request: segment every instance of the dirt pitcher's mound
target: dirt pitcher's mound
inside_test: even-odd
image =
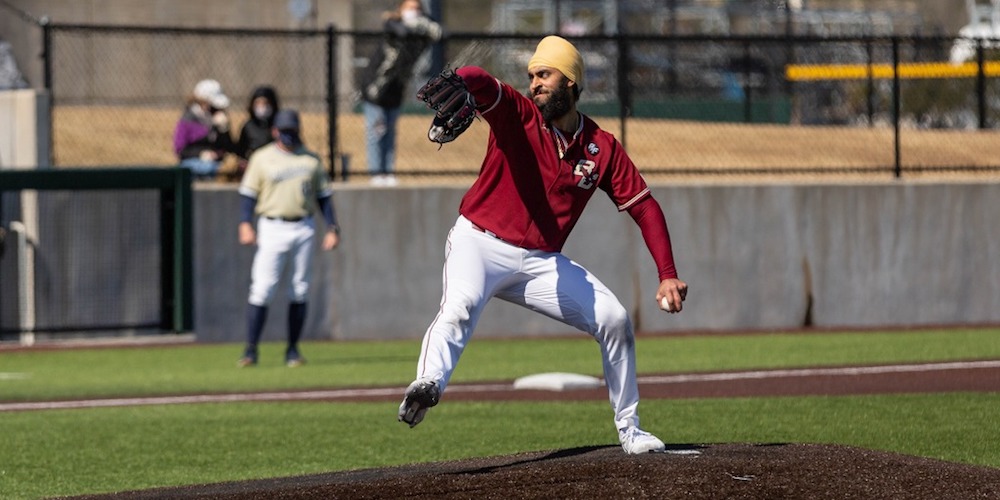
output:
[[[780,444],[721,444],[700,446],[667,446],[674,450],[698,449],[701,455],[668,454],[625,455],[618,446],[599,446],[475,459],[284,478],[159,489],[78,498],[115,498],[338,499],[500,499],[523,498],[548,499],[669,498],[714,499],[1000,499],[1000,469],[973,466],[884,452],[830,445]]]

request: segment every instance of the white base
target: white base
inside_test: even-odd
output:
[[[551,372],[553,373],[543,373],[522,377],[514,381],[513,385],[515,389],[560,391],[578,389],[587,389],[600,387],[604,384],[601,379],[594,377],[585,375],[569,373]]]

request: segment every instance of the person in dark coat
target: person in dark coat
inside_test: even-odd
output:
[[[237,154],[240,158],[237,168],[236,177],[237,181],[241,179],[246,168],[249,159],[253,152],[273,141],[271,131],[274,121],[274,117],[280,108],[278,94],[272,86],[262,85],[255,88],[248,103],[247,110],[249,117],[241,129],[236,147]]]
[[[419,0],[403,0],[398,9],[384,14],[384,37],[368,68],[368,73],[362,86],[366,132],[366,152],[369,173],[373,184],[384,186],[395,185],[396,181],[393,175],[396,143],[396,126],[404,96],[416,62],[431,43],[440,40],[442,36],[442,27],[426,15]]]

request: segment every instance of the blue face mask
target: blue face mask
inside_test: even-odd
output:
[[[289,148],[292,148],[299,145],[301,141],[298,131],[280,131],[278,139],[281,144]]]

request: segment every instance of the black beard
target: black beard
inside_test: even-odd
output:
[[[547,102],[540,104],[536,103],[544,119],[547,123],[566,115],[570,111],[572,103],[569,89],[564,80],[558,87],[550,92]]]

